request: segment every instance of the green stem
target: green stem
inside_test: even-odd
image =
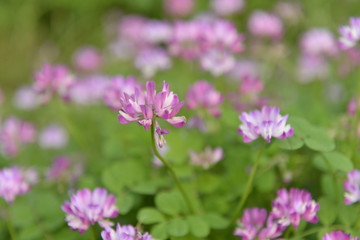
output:
[[[240,214],[245,204],[247,199],[249,196],[251,192],[253,181],[255,177],[256,172],[261,158],[264,148],[265,147],[261,147],[259,151],[253,167],[252,169],[246,185],[245,188],[245,190],[238,205],[237,206],[232,216],[231,221],[233,223],[234,223]]]
[[[177,186],[185,201],[192,213],[196,213],[196,211],[191,202],[189,198],[181,184],[174,170],[170,164],[164,158],[159,152],[156,146],[154,124],[152,124],[151,127],[151,143],[152,149],[155,155],[164,165],[166,167],[168,171],[175,181]]]
[[[323,230],[331,231],[335,230],[339,230],[339,229],[343,230],[345,227],[341,225],[333,225],[335,226],[327,227],[321,227],[309,229],[309,230],[304,232],[300,234],[295,235],[288,240],[291,240],[300,239],[305,237],[309,235],[311,235]]]
[[[10,210],[6,211],[7,215],[7,219],[5,219],[6,224],[10,235],[12,240],[16,240],[17,239],[16,237],[16,233],[13,225],[11,220],[10,211],[8,211]]]
[[[96,235],[97,237],[95,226],[93,225],[91,226],[92,238],[93,240],[97,240],[97,238]]]
[[[341,197],[339,191],[337,181],[336,175],[328,159],[324,156],[323,157],[327,166],[328,167],[332,177],[334,185],[334,189],[336,196],[336,201],[337,203],[342,200],[339,198]]]

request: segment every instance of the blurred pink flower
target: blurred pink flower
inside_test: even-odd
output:
[[[211,73],[214,77],[217,77],[227,73],[235,66],[235,59],[233,55],[228,53],[229,52],[214,49],[213,50],[209,50],[202,54],[201,59],[200,57],[200,62],[202,69],[207,71]]]
[[[211,3],[211,7],[213,12],[214,12],[218,15],[222,16],[226,16],[235,14],[239,12],[243,9],[245,5],[245,1],[243,0],[212,0]]]
[[[172,36],[172,27],[169,22],[154,20],[150,20],[145,23],[145,25],[143,31],[143,37],[145,41],[151,44],[153,44],[168,43],[170,40]]]
[[[69,169],[71,165],[70,159],[68,157],[64,156],[58,156],[53,160],[53,164],[52,165],[48,170],[46,174],[46,176],[47,180],[51,181],[60,180],[65,174]]]
[[[329,67],[327,61],[322,57],[313,56],[309,55],[302,55],[299,60],[299,69],[298,67],[299,80],[304,83],[309,82],[314,79],[317,78],[322,80],[326,78],[329,74]]]
[[[197,153],[193,151],[189,151],[191,163],[194,165],[197,165],[203,167],[204,169],[208,169],[211,166],[218,162],[224,157],[223,153],[223,149],[220,147],[218,147],[213,150],[209,147],[206,147],[205,151],[201,153]]]
[[[353,116],[355,115],[358,108],[360,104],[360,98],[356,99],[358,98],[352,98],[349,102],[347,108],[347,112],[349,116]]]
[[[152,78],[158,71],[163,70],[169,69],[171,66],[171,62],[170,58],[167,53],[163,49],[159,48],[146,48],[139,51],[136,58],[134,63],[135,67],[141,71],[143,75],[146,79]]]
[[[283,25],[281,21],[276,15],[266,12],[258,10],[252,13],[248,21],[248,28],[251,34],[258,37],[265,37],[270,38],[275,40],[278,39],[282,38],[283,32]]]
[[[86,71],[93,71],[97,70],[101,67],[103,60],[101,55],[99,51],[93,47],[88,46],[80,48],[75,54],[73,60],[75,65],[79,70]]]
[[[121,226],[120,224],[117,224],[116,231],[111,228],[107,228],[101,232],[102,239],[105,240],[153,240],[152,236],[148,233],[141,234],[139,230],[137,228],[130,225],[125,225]]]
[[[206,81],[197,81],[196,83],[191,86],[190,87],[188,91],[186,97],[186,101],[188,109],[204,108],[212,115],[215,117],[219,117],[221,113],[220,112],[219,108],[223,100],[221,93],[216,90],[211,84]]]
[[[167,14],[179,17],[182,17],[190,14],[194,7],[194,0],[163,0],[164,2],[164,7]]]
[[[261,240],[272,239],[277,239],[283,232],[284,228],[273,220],[270,215],[268,218],[266,209],[256,208],[250,208],[244,210],[243,217],[242,215],[241,221],[238,222],[238,226],[235,231],[234,235],[242,238],[242,240],[252,240],[257,239]]]
[[[292,187],[289,191],[285,189],[280,189],[277,193],[277,197],[272,203],[273,208],[270,214],[273,218],[277,220],[279,224],[285,227],[292,225],[297,229],[300,223],[300,220],[304,220],[311,223],[317,223],[318,221],[317,213],[319,209],[319,204],[315,202],[312,198],[311,194],[305,190],[293,188]]]
[[[347,178],[344,182],[345,198],[345,204],[349,205],[354,203],[360,201],[360,171],[356,169],[354,169],[347,174]]]
[[[143,34],[144,28],[146,24],[147,20],[141,16],[135,15],[126,15],[126,16],[122,18],[118,26],[119,37],[124,38],[132,42],[136,45],[141,45],[144,43]]]
[[[328,233],[323,236],[322,240],[360,240],[358,237],[351,237],[351,235],[343,232],[339,230],[337,231],[333,231],[335,232]]]
[[[340,36],[341,34],[340,41],[340,47],[343,49],[348,49],[354,47],[360,40],[360,18],[352,17],[349,22],[350,22],[350,24],[346,26],[342,26],[339,28]]]
[[[97,223],[104,228],[112,227],[113,223],[105,218],[114,218],[118,216],[118,210],[115,204],[116,200],[114,196],[108,194],[106,189],[97,188],[93,191],[88,190],[90,189],[84,188],[86,189],[79,190],[71,196],[71,201],[65,201],[61,208],[67,214],[66,219],[68,224],[72,230],[76,230],[82,233],[88,229],[90,225]]]
[[[106,105],[113,109],[118,111],[121,107],[121,98],[123,98],[125,93],[130,96],[135,94],[136,91],[142,91],[142,89],[141,85],[137,82],[135,77],[131,76],[124,77],[122,76],[117,76],[113,78],[111,82],[108,86],[105,92],[104,99]]]
[[[14,156],[18,154],[21,145],[31,143],[35,140],[35,129],[33,125],[27,122],[22,121],[14,117],[8,117],[4,122],[0,128],[0,143],[1,149],[3,154],[7,156]]]
[[[68,91],[72,84],[73,84],[74,78],[70,72],[69,72],[68,68],[62,65],[55,65],[53,66],[49,64],[44,64],[39,71],[36,72],[35,77],[34,88],[36,92],[40,93],[43,97],[43,101],[46,102],[50,99],[53,94],[58,94],[61,98],[67,99],[68,95]]]
[[[39,106],[40,102],[41,104],[41,99],[32,87],[28,86],[24,86],[18,89],[17,89],[13,98],[13,102],[15,107],[22,110],[31,110]]]
[[[0,170],[0,197],[10,204],[12,204],[15,199],[16,196],[25,194],[26,193],[30,190],[30,186],[32,182],[27,181],[27,177],[25,174],[26,172],[18,167],[14,166],[9,168],[4,168]]]
[[[329,30],[320,28],[315,28],[308,31],[302,36],[300,44],[302,50],[304,54],[315,56],[331,56],[336,55],[338,51],[338,47],[335,38],[331,32]]]
[[[264,88],[264,85],[262,81],[257,77],[248,76],[244,76],[242,79],[240,89],[240,94],[244,94],[253,95],[257,96]]]
[[[250,142],[256,139],[261,136],[268,142],[270,142],[272,137],[282,139],[290,137],[293,135],[293,128],[286,124],[289,115],[283,116],[280,115],[280,109],[276,107],[263,106],[261,110],[262,111],[256,110],[249,113],[244,112],[238,117],[242,121],[242,125],[240,125],[238,130],[239,134],[243,137],[244,142]]]
[[[59,149],[64,148],[68,141],[68,134],[65,129],[61,126],[57,124],[52,124],[50,125],[49,125],[40,132],[39,137],[39,145],[44,149]]]

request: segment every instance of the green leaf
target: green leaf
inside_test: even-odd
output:
[[[327,152],[331,151],[335,149],[335,143],[333,139],[327,135],[326,131],[320,128],[316,128],[314,127],[307,138],[304,139],[306,145],[311,149],[318,151]]]
[[[127,160],[129,161],[118,162],[105,169],[102,173],[102,181],[107,188],[111,191],[116,192],[121,192],[124,187],[130,187],[140,182],[144,179],[145,175],[145,170],[141,164],[133,160]]]
[[[218,214],[214,213],[208,213],[204,215],[203,218],[210,226],[213,229],[224,229],[229,225],[229,221],[225,218]]]
[[[18,238],[20,240],[26,240],[41,239],[42,233],[40,229],[37,225],[30,225],[23,228],[19,231]]]
[[[133,194],[129,193],[124,193],[126,194],[118,194],[117,201],[117,205],[121,211],[120,213],[122,214],[126,214],[133,208],[135,201],[135,197]]]
[[[10,212],[12,220],[12,223],[17,227],[22,227],[32,225],[35,221],[35,217],[30,206],[24,204],[20,204],[20,202],[17,202],[16,205],[15,205],[10,208]]]
[[[267,192],[271,191],[275,188],[276,180],[276,175],[273,170],[272,172],[271,170],[266,172],[261,175],[259,175],[256,179],[255,185],[258,191],[261,192]]]
[[[289,119],[289,123],[294,130],[294,135],[299,137],[302,138],[307,138],[310,134],[313,128],[313,126],[305,119],[297,117],[292,117],[290,118]]]
[[[304,141],[298,137],[294,136],[289,138],[278,140],[277,140],[275,144],[280,148],[282,149],[289,150],[296,150],[300,148],[304,145]]]
[[[323,153],[324,157],[328,160],[334,170],[338,170],[342,171],[346,173],[352,170],[353,170],[354,167],[352,162],[348,157],[341,153],[337,152],[329,152],[327,153]]]
[[[355,205],[341,205],[337,208],[338,210],[339,218],[341,222],[342,223],[347,226],[352,226],[357,220],[359,216],[358,215],[358,210]]]
[[[155,185],[154,182],[150,181],[144,181],[146,182],[142,182],[132,187],[131,190],[136,193],[141,194],[148,195],[152,195],[156,193],[157,189],[156,183]]]
[[[198,216],[189,216],[187,219],[190,229],[190,232],[196,237],[205,237],[209,235],[210,231],[210,227],[208,223],[202,218]]]
[[[187,222],[186,221],[182,219],[176,218],[177,219],[172,219],[172,220],[168,222],[168,225],[167,228],[169,236],[180,237],[184,236],[189,233],[189,226]]]
[[[323,197],[324,198],[320,198],[319,203],[320,207],[321,206],[319,211],[318,214],[320,222],[326,226],[329,226],[335,221],[336,217],[336,213],[335,209],[337,209],[335,204],[327,198]]]
[[[162,211],[164,213],[168,214],[172,216],[175,216],[179,214],[181,207],[181,206],[178,199],[175,194],[171,193],[162,192],[158,194],[157,194],[155,198],[155,203],[158,209]]]
[[[155,238],[156,239],[162,240],[163,239],[167,239],[168,237],[168,231],[167,233],[168,224],[166,223],[161,223],[154,225],[151,230],[151,236]]]
[[[201,175],[200,175],[197,180],[197,185],[200,192],[205,194],[214,192],[220,185],[221,183],[219,177],[218,177],[215,175],[209,173],[205,173]]]
[[[165,220],[165,218],[161,212],[154,208],[142,208],[138,213],[137,218],[141,223],[148,224],[152,224],[162,222],[166,221]]]

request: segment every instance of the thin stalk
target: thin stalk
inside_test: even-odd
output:
[[[256,172],[261,158],[264,148],[265,147],[261,147],[256,158],[254,165],[252,169],[249,177],[245,187],[245,190],[242,196],[240,201],[237,206],[232,216],[231,221],[233,223],[234,223],[240,214],[246,202],[246,201],[250,194],[252,189],[253,181],[255,177]]]
[[[16,237],[16,233],[13,225],[11,220],[10,211],[8,210],[6,211],[7,215],[6,213],[7,217],[6,215],[7,218],[5,220],[8,230],[9,233],[12,240],[16,240],[17,239]]]
[[[328,168],[331,174],[334,186],[334,190],[336,195],[336,201],[337,203],[341,200],[339,198],[340,196],[340,195],[338,187],[336,175],[328,159],[324,156],[323,157]]]
[[[92,238],[93,240],[97,240],[97,238],[96,235],[97,237],[95,226],[93,225],[91,226]]]
[[[292,237],[288,240],[299,239],[303,238],[309,235],[311,235],[323,230],[331,231],[336,230],[343,230],[344,228],[344,226],[340,225],[333,225],[335,226],[323,227],[313,228],[306,231],[300,234],[296,234]]]
[[[164,165],[167,169],[168,171],[175,181],[177,186],[185,201],[192,213],[196,213],[196,211],[191,202],[189,198],[181,184],[173,168],[172,167],[159,152],[157,149],[155,139],[155,133],[154,124],[152,124],[151,127],[151,143],[152,149],[155,155]]]

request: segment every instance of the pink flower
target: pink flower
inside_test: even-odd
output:
[[[4,168],[0,170],[0,197],[4,199],[10,204],[12,204],[16,196],[25,194],[26,193],[30,190],[30,183],[27,179],[24,171],[19,168],[15,166],[14,166],[10,168]]]
[[[120,123],[125,124],[136,121],[141,125],[147,130],[153,123],[153,117],[159,117],[164,119],[176,127],[181,128],[185,123],[185,117],[177,117],[175,116],[180,110],[184,103],[179,101],[178,96],[169,90],[169,84],[164,81],[162,91],[156,93],[155,82],[149,81],[146,84],[146,91],[144,92],[137,91],[132,95],[124,94],[124,97],[121,98],[121,104],[122,106],[119,112],[118,118]]]
[[[195,85],[190,86],[186,96],[187,107],[190,109],[194,109],[203,107],[204,108],[211,114],[215,117],[219,117],[221,113],[220,112],[219,108],[223,100],[221,93],[216,90],[211,84],[205,81],[199,81],[194,84]]]
[[[168,55],[163,49],[159,48],[147,48],[140,50],[136,58],[134,63],[135,67],[141,71],[144,77],[148,79],[153,77],[159,70],[164,70],[169,69],[171,65],[171,61],[169,56]]]
[[[61,179],[64,176],[65,172],[69,170],[71,164],[69,158],[65,156],[59,156],[55,158],[52,165],[48,171],[47,170],[46,176],[48,180],[52,181]]]
[[[290,127],[290,125],[286,125],[286,123],[288,116],[280,116],[280,109],[276,107],[263,106],[261,111],[257,110],[253,111],[249,113],[243,112],[239,117],[242,123],[239,128],[239,134],[243,136],[244,142],[250,142],[256,139],[261,136],[269,143],[272,137],[282,139],[293,136],[293,128]]]
[[[147,21],[146,19],[140,16],[136,15],[128,15],[124,17],[123,17],[120,22],[118,28],[119,36],[134,43],[134,44],[139,46],[140,45],[144,44],[143,33],[145,25]]]
[[[15,156],[18,152],[21,145],[31,143],[35,140],[35,130],[32,124],[20,120],[14,117],[9,117],[5,121],[1,127],[0,132],[0,141],[1,149],[4,155],[11,156]]]
[[[130,96],[135,94],[135,91],[141,91],[142,88],[140,84],[137,82],[135,77],[129,76],[125,77],[121,76],[115,76],[107,88],[106,92],[105,90],[104,100],[107,106],[108,106],[114,110],[118,110],[122,107],[120,99],[123,98],[125,93]]]
[[[319,204],[315,202],[312,198],[311,194],[305,190],[302,190],[293,188],[288,191],[285,189],[280,189],[277,193],[277,197],[272,203],[273,209],[272,207],[271,216],[278,221],[278,223],[285,227],[292,225],[296,228],[299,226],[301,219],[311,223],[318,223],[317,211],[319,210]]]
[[[347,112],[349,116],[354,116],[357,110],[358,106],[359,103],[360,105],[360,97],[357,102],[356,98],[352,98],[349,102],[347,108]]]
[[[265,209],[255,208],[250,208],[245,210],[241,220],[238,224],[238,228],[235,230],[234,235],[240,237],[244,240],[248,240],[259,239],[259,240],[272,239],[279,237],[284,229],[278,224],[271,219],[271,216],[267,217],[267,212]]]
[[[327,61],[322,57],[315,56],[309,55],[302,55],[299,60],[299,67],[298,71],[299,73],[300,81],[304,83],[309,82],[314,79],[318,78],[319,79],[325,79],[329,74],[329,67]]]
[[[340,231],[336,231],[329,233],[325,234],[322,239],[323,240],[360,240],[358,237],[351,237],[351,235],[343,232],[339,230]]]
[[[38,72],[36,72],[35,77],[34,89],[39,93],[43,94],[44,99],[45,103],[53,94],[57,94],[63,98],[67,98],[68,90],[74,81],[73,77],[65,66],[61,65],[55,65],[53,66],[49,64],[44,64]]]
[[[250,18],[248,22],[248,28],[251,34],[258,37],[267,37],[273,39],[279,39],[282,37],[283,33],[283,25],[281,21],[276,15],[262,11],[258,10],[251,14]]]
[[[179,56],[187,60],[192,60],[197,58],[202,54],[201,49],[200,42],[203,35],[204,29],[204,23],[200,21],[193,20],[188,22],[180,21],[175,22],[173,29],[173,34],[171,40],[169,44],[169,51],[171,55],[175,56]]]
[[[120,224],[117,224],[116,231],[115,231],[111,228],[106,228],[105,230],[101,232],[102,239],[105,240],[151,240],[153,239],[149,233],[147,233],[141,234],[139,230],[137,228],[130,225],[125,225],[121,226]]]
[[[164,7],[167,14],[181,17],[190,14],[194,7],[194,0],[163,0],[164,2]]]
[[[52,125],[49,125],[40,132],[39,137],[39,144],[42,148],[47,149],[60,149],[64,147],[67,144],[68,140],[68,135],[65,129],[59,125],[55,124],[50,124]]]
[[[75,53],[74,59],[74,63],[76,67],[80,70],[85,71],[93,71],[99,69],[102,64],[102,59],[101,55],[98,51],[98,50],[92,47],[87,46],[80,49]]]
[[[345,204],[349,205],[354,203],[360,201],[360,171],[356,169],[351,171],[347,174],[347,178],[344,182],[345,196]]]
[[[253,78],[253,77],[257,77],[259,74],[259,69],[260,67],[258,63],[252,60],[248,59],[241,59],[239,60],[238,60],[233,68],[229,73],[230,78],[237,81],[241,80],[246,77]]]
[[[220,147],[218,147],[213,150],[209,147],[207,147],[204,152],[200,153],[197,153],[193,151],[190,151],[190,156],[191,162],[193,165],[197,165],[201,166],[205,169],[207,169],[212,165],[213,165],[218,162],[224,157],[222,148]]]
[[[255,96],[257,95],[263,90],[264,86],[263,82],[257,77],[248,76],[244,76],[242,79],[242,80],[240,88],[240,94]]]
[[[303,35],[301,39],[300,45],[302,49],[302,51],[306,54],[314,56],[332,56],[336,54],[337,54],[338,50],[337,44],[334,37],[332,33],[326,29],[316,28],[310,30]]]
[[[102,227],[105,228],[112,226],[114,224],[110,221],[104,218],[115,218],[118,214],[118,210],[115,204],[116,200],[113,195],[108,195],[107,190],[101,188],[97,188],[92,192],[88,189],[79,190],[71,196],[71,201],[66,201],[61,207],[63,211],[67,214],[66,219],[69,225],[72,230],[78,230],[81,234],[88,229],[90,225],[97,223]]]
[[[354,17],[350,18],[350,25],[346,26],[342,26],[339,28],[340,36],[341,34],[340,41],[340,47],[343,49],[348,49],[354,47],[360,39],[360,18],[357,18]]]
[[[106,76],[100,75],[92,75],[76,82],[69,90],[69,97],[70,101],[79,105],[91,105],[99,103],[103,100],[106,90],[110,83],[110,78]]]
[[[211,7],[214,12],[218,15],[222,16],[226,16],[234,14],[239,12],[244,8],[245,2],[244,0],[212,0],[211,3]]]
[[[200,62],[202,69],[203,69],[210,72],[214,77],[217,77],[227,73],[235,66],[235,59],[233,55],[225,51],[221,51],[214,49],[206,51],[200,58]]]
[[[169,22],[153,20],[150,20],[146,22],[146,23],[143,30],[143,36],[146,41],[151,44],[153,44],[168,43],[172,36],[172,27]]]
[[[41,102],[40,100],[41,100],[33,88],[28,86],[24,86],[16,90],[13,100],[13,102],[16,108],[23,110],[31,110],[37,107],[38,107]]]

